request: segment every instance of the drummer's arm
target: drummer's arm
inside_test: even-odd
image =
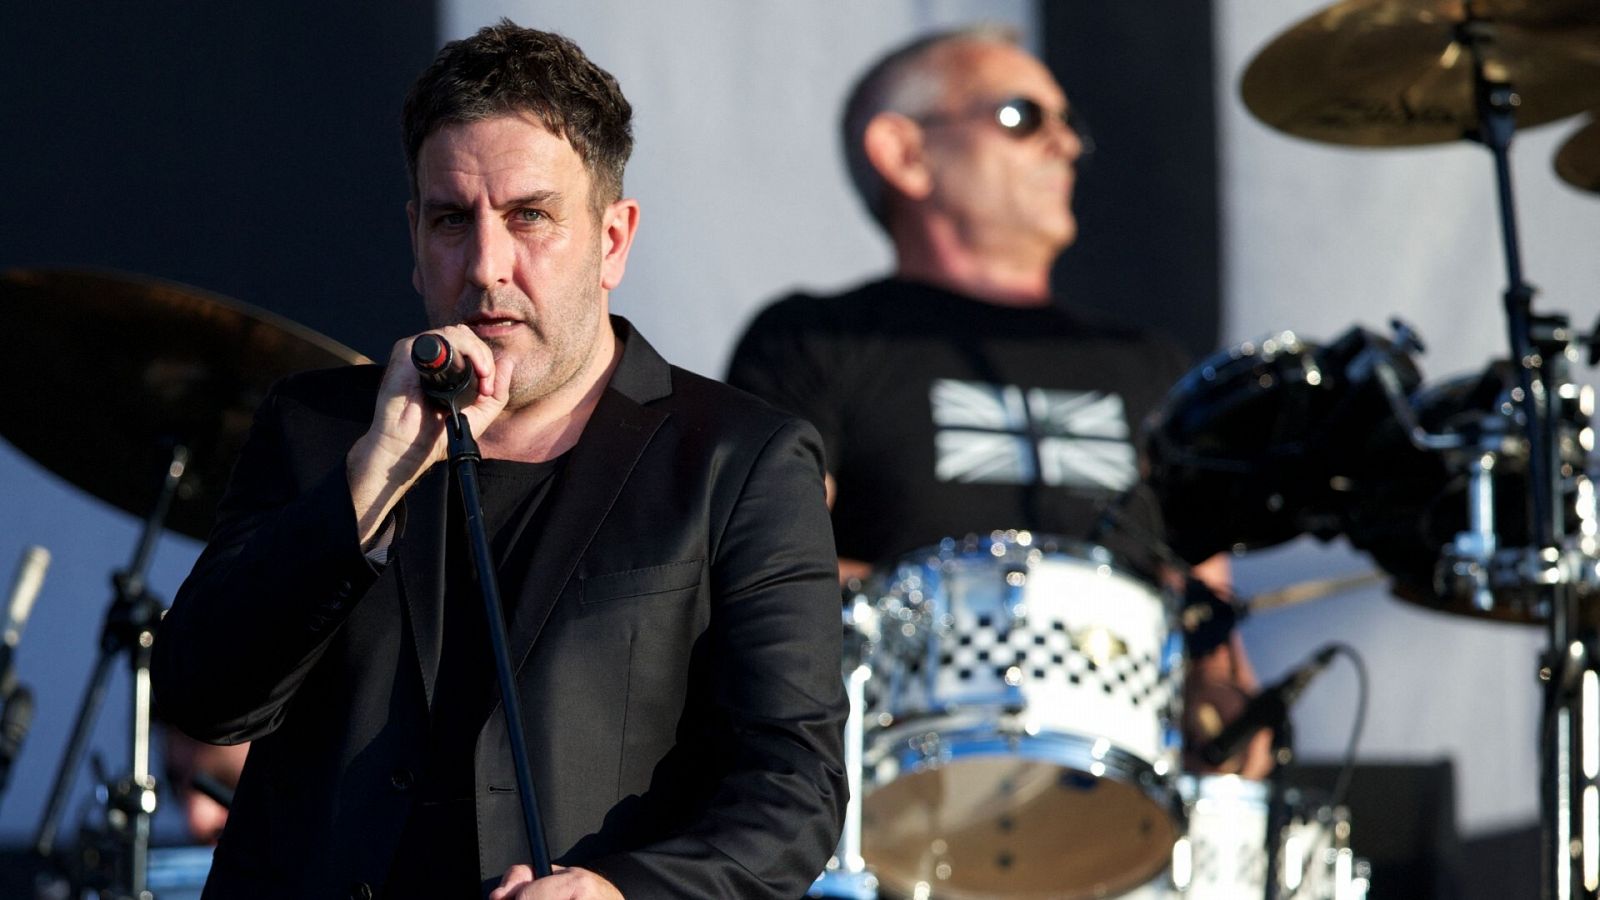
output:
[[[1240,633],[1236,628],[1229,633],[1229,641],[1201,659],[1193,661],[1198,674],[1203,677],[1235,685],[1252,694],[1258,690],[1259,682],[1246,653]],[[1232,599],[1231,561],[1227,554],[1219,553],[1193,567],[1190,574],[1208,587],[1219,597]]]
[[[1236,628],[1230,631],[1228,642],[1221,645],[1202,658],[1191,661],[1192,675],[1201,679],[1231,684],[1252,695],[1259,691],[1259,682],[1246,653],[1241,633]],[[1258,780],[1267,778],[1273,767],[1270,730],[1264,729],[1252,738],[1240,756],[1228,762],[1224,770],[1235,772],[1245,778]],[[1220,553],[1191,568],[1191,575],[1202,582],[1218,596],[1232,600],[1231,564],[1228,555]]]
[[[841,557],[838,561],[839,582],[842,586],[854,578],[863,578],[869,575],[872,569],[871,565],[864,561]],[[837,488],[837,481],[831,473],[825,473],[825,494],[827,506],[831,512],[834,505]]]

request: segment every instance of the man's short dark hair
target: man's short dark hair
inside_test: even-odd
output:
[[[567,139],[591,175],[591,205],[596,215],[609,203],[621,198],[624,168],[632,150],[631,108],[614,77],[587,58],[576,44],[563,36],[518,26],[507,18],[467,38],[447,43],[409,90],[403,109],[403,133],[413,199],[418,193],[417,169],[420,150],[426,138],[444,126],[480,121],[505,115],[531,114],[556,136]]]

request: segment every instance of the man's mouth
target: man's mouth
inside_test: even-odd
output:
[[[492,313],[471,314],[464,320],[465,324],[481,337],[487,338],[501,336],[522,327],[523,323],[520,319],[508,316],[497,315]]]

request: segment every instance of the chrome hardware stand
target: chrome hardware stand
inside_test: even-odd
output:
[[[102,889],[101,897],[149,900],[154,897],[146,886],[151,818],[157,806],[156,782],[150,771],[151,687],[150,668],[155,629],[164,610],[161,602],[146,590],[145,575],[172,502],[188,464],[188,447],[175,443],[153,510],[145,520],[140,541],[128,568],[112,576],[116,596],[106,615],[100,641],[100,652],[52,787],[50,798],[35,837],[34,851],[48,860],[54,856],[56,838],[75,775],[86,752],[98,712],[103,703],[113,662],[124,650],[129,654],[132,673],[132,709],[130,743],[130,775],[107,785],[107,819],[111,858],[81,874]],[[76,874],[80,867],[66,866]],[[109,875],[104,862],[112,864]]]

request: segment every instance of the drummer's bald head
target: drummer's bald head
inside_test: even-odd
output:
[[[912,117],[927,114],[942,99],[953,71],[949,68],[955,50],[976,43],[996,43],[1012,46],[1020,44],[1020,35],[1013,27],[996,24],[980,24],[925,36],[899,47],[877,61],[856,82],[847,99],[841,123],[846,163],[855,189],[875,221],[888,228],[887,185],[866,154],[865,137],[869,123],[882,112],[893,112]]]
[[[447,43],[409,90],[403,109],[403,133],[413,201],[418,198],[417,165],[424,140],[443,126],[480,121],[507,115],[530,114],[552,133],[568,140],[590,173],[592,205],[596,213],[621,196],[624,169],[632,149],[631,108],[614,77],[587,58],[576,44],[561,35],[520,27],[507,18],[467,38]]]

